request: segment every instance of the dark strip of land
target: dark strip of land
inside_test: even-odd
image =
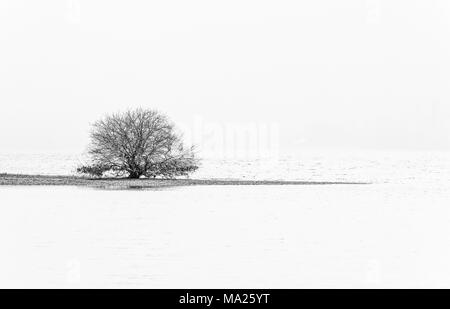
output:
[[[0,186],[81,186],[99,188],[122,189],[136,189],[155,188],[199,185],[204,186],[217,185],[215,186],[234,185],[238,186],[245,185],[345,185],[368,184],[363,182],[330,182],[322,181],[318,182],[302,181],[290,181],[240,180],[216,179],[144,179],[108,178],[96,179],[72,176],[56,176],[32,175],[0,174]]]

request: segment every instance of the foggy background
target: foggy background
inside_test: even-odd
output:
[[[366,149],[443,150],[450,149],[449,99],[450,73],[450,3],[445,0],[340,0],[299,1],[229,0],[225,1],[173,0],[160,1],[66,0],[1,0],[0,5],[0,152],[83,151],[88,142],[89,125],[104,114],[138,106],[158,109],[168,114],[175,122],[190,125],[198,117],[211,124],[244,123],[279,124],[281,149]]]

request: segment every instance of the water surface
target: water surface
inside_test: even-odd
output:
[[[70,187],[0,187],[0,238],[2,246],[0,261],[0,287],[190,288],[287,288],[322,287],[450,287],[450,191],[443,186],[431,187],[408,184],[377,184],[366,186],[337,185],[315,186],[259,186],[193,187],[130,191],[107,191],[95,189]]]

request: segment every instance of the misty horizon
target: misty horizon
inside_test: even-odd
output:
[[[90,124],[105,114],[136,107],[155,108],[167,114],[174,122],[189,127],[199,116],[207,123],[224,127],[231,123],[245,124],[278,125],[280,129],[280,149],[325,149],[450,150],[449,124],[450,48],[450,5],[445,1],[363,1],[349,0],[337,2],[329,0],[311,3],[256,1],[229,1],[225,4],[200,1],[137,2],[125,5],[114,1],[41,1],[37,3],[17,1],[2,1],[0,13],[1,64],[0,85],[0,101],[9,106],[0,113],[0,134],[3,152],[38,151],[83,151],[87,141]]]

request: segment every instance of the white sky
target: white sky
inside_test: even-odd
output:
[[[127,1],[101,0],[0,0],[0,151],[82,151],[87,143],[88,125],[105,113],[137,106],[161,109],[179,123],[190,123],[199,116],[207,122],[222,124],[237,122],[280,123],[281,144],[286,147],[315,148],[450,149],[450,2],[446,0],[318,0],[311,1],[261,0],[131,0]]]

